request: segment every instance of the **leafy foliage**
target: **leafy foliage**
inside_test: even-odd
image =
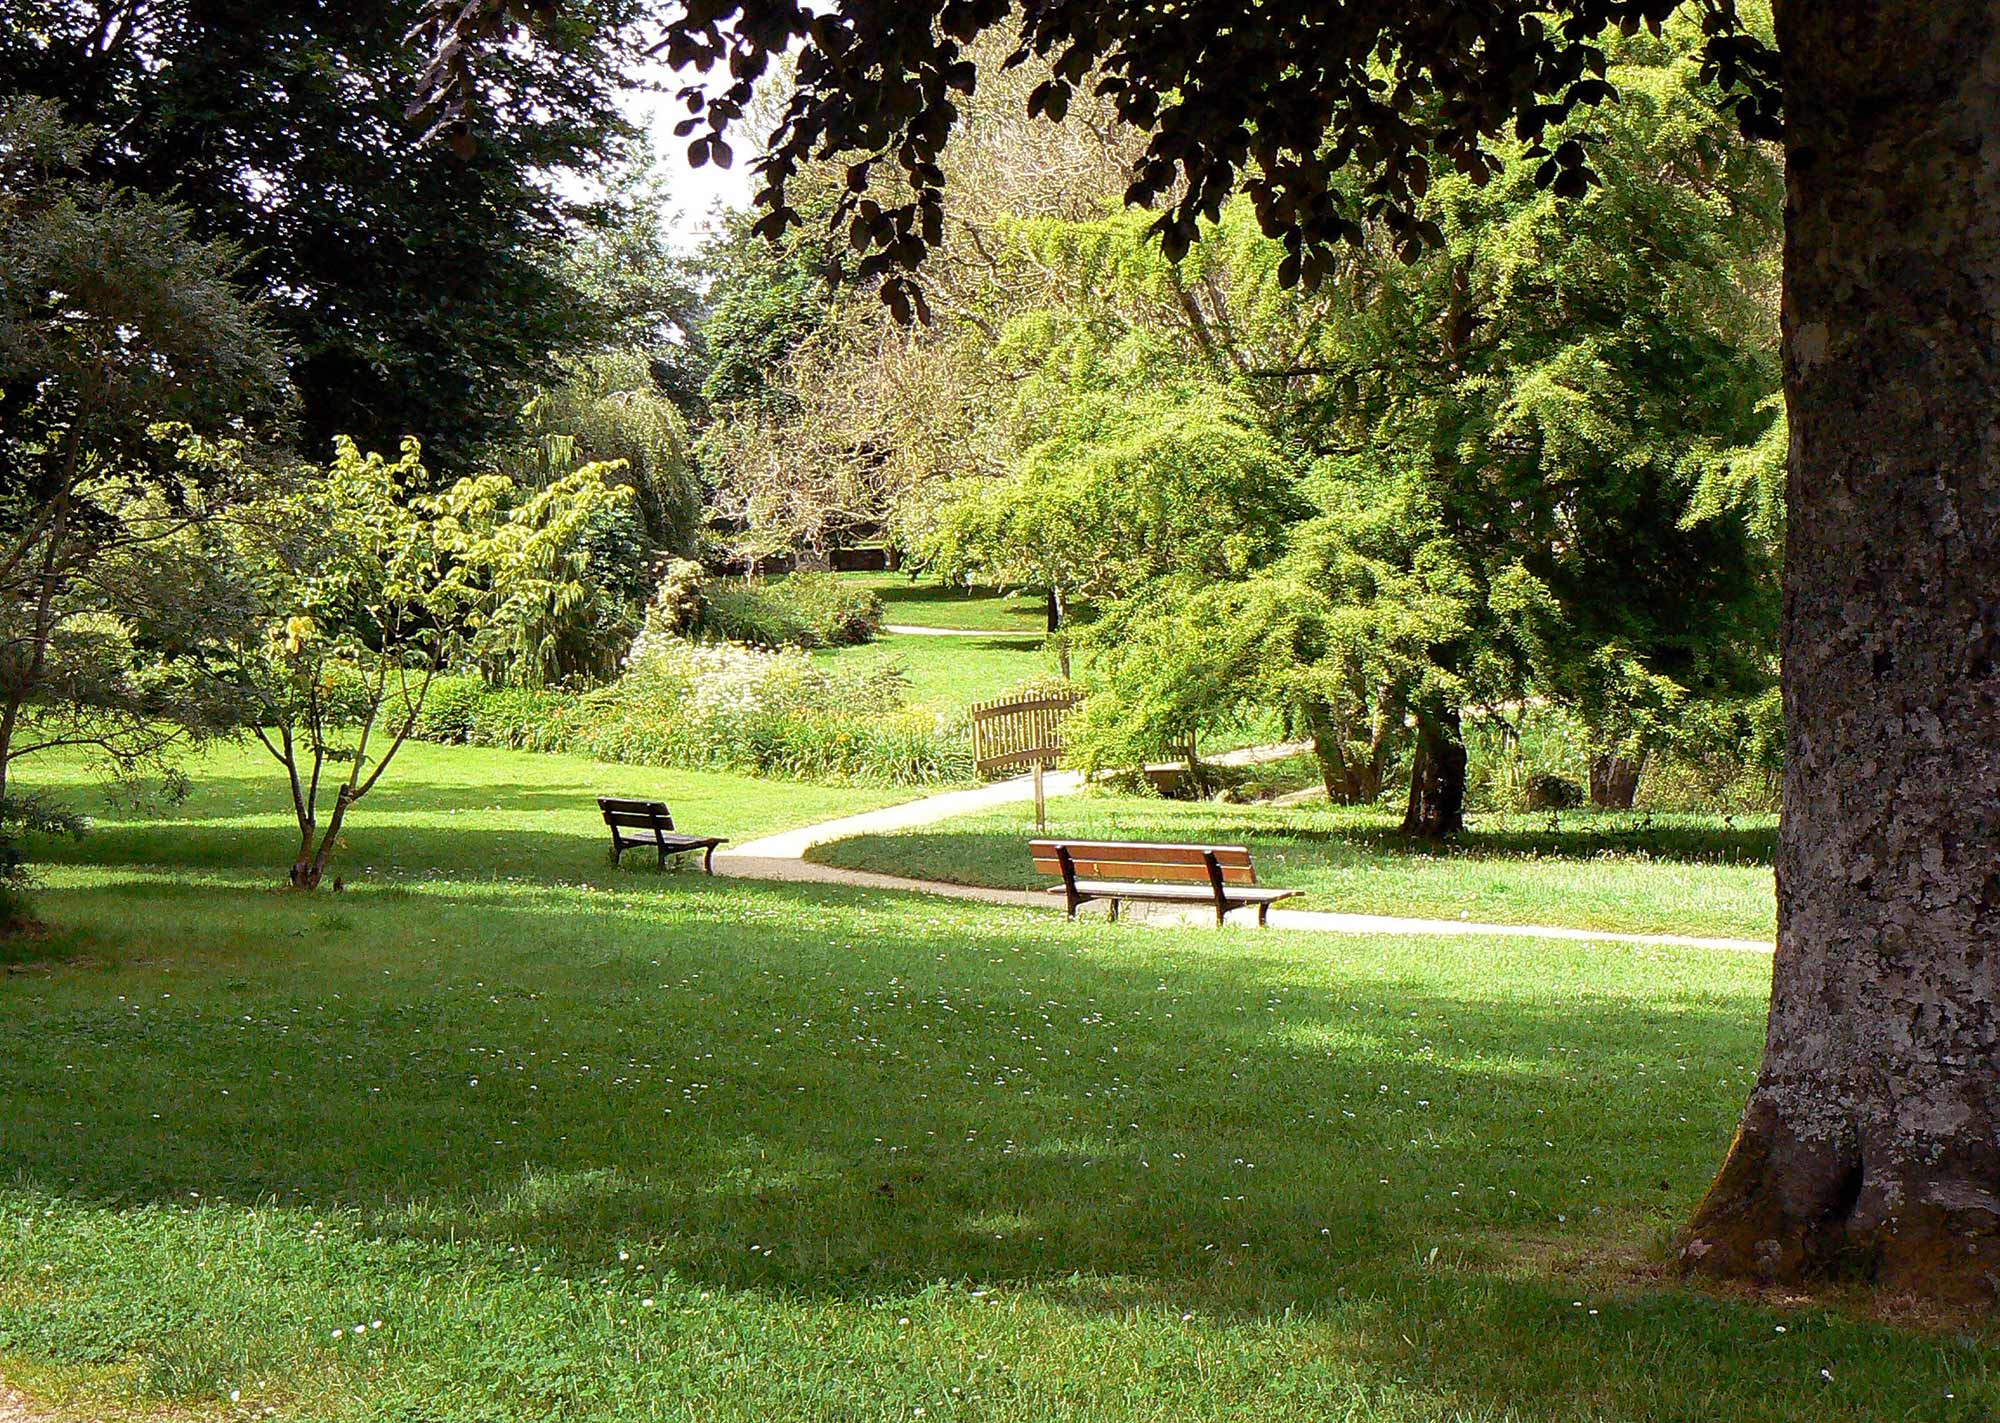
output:
[[[0,7],[0,93],[45,96],[109,136],[84,152],[95,177],[186,206],[195,238],[230,240],[244,255],[237,288],[267,295],[271,319],[290,341],[304,446],[319,458],[344,431],[371,448],[391,448],[405,431],[428,431],[433,459],[464,473],[489,441],[515,424],[522,380],[546,371],[549,351],[576,348],[609,319],[560,259],[570,228],[610,217],[612,208],[568,200],[554,173],[599,169],[628,133],[614,103],[632,58],[619,36],[634,7],[626,0],[584,0],[541,30],[536,44],[489,55],[484,73],[495,87],[479,145],[464,156],[425,146],[401,110],[422,66],[402,38],[420,8],[415,0],[219,0],[161,5],[124,0],[6,0]]]
[[[686,421],[672,400],[658,385],[651,363],[634,350],[563,358],[560,380],[537,391],[525,410],[526,440],[500,461],[504,470],[524,485],[541,486],[590,463],[620,466],[606,473],[633,490],[639,537],[631,541],[632,564],[622,578],[629,592],[643,579],[642,563],[648,550],[688,557],[700,550],[705,514],[702,488],[694,470]]]
[[[171,205],[84,179],[74,166],[94,136],[62,121],[52,104],[19,98],[0,102],[0,837],[29,803],[7,790],[16,761],[59,748],[87,748],[116,776],[163,769],[175,747],[210,730],[227,711],[190,692],[176,665],[209,617],[236,597],[209,562],[178,557],[171,541],[246,497],[270,439],[281,434],[290,396],[281,347],[263,311],[238,295],[234,250],[194,238],[188,213]],[[206,444],[227,458],[189,457]]]
[[[250,599],[243,618],[210,648],[210,673],[248,702],[250,731],[285,771],[300,836],[290,882],[299,889],[316,888],[335,853],[347,815],[380,781],[418,722],[433,678],[457,657],[545,665],[564,621],[593,595],[582,540],[598,514],[630,496],[604,484],[600,468],[588,465],[517,502],[515,486],[498,475],[464,479],[437,495],[418,492],[430,481],[413,438],[392,462],[343,438],[322,476],[260,503],[235,522],[221,551]],[[332,790],[332,805],[321,828],[322,790]]]
[[[885,7],[754,0],[682,7],[663,23],[662,52],[674,66],[727,64],[731,83],[718,94],[687,88],[690,163],[732,162],[730,136],[773,64],[796,48],[792,95],[759,170],[765,182],[759,232],[777,238],[802,220],[787,200],[788,184],[817,156],[847,155],[847,179],[833,216],[898,314],[927,309],[909,274],[944,240],[945,148],[981,78],[971,47],[990,31],[1008,36],[1011,64],[1038,57],[1052,68],[1028,98],[1028,113],[1060,121],[1080,93],[1095,92],[1149,139],[1130,169],[1126,202],[1164,207],[1154,223],[1171,257],[1184,254],[1238,186],[1248,194],[1264,233],[1285,247],[1279,276],[1288,285],[1329,274],[1335,244],[1360,242],[1371,224],[1409,254],[1443,236],[1425,201],[1432,182],[1450,173],[1483,183],[1499,174],[1507,145],[1521,142],[1535,182],[1577,197],[1594,183],[1589,145],[1564,124],[1617,94],[1599,36],[1608,28],[1659,30],[1681,0],[1511,0],[1472,8],[1437,2],[1371,8],[1324,0],[1259,11],[1254,25],[1228,0],[1160,7],[1117,0],[1059,0],[1027,7],[948,0]],[[520,22],[563,13],[558,0],[427,0],[418,32],[433,48],[420,105],[462,132],[476,108],[473,54]],[[1740,90],[1735,114],[1749,132],[1774,134],[1779,107],[1776,53],[1745,25],[1734,0],[1703,0],[1700,57],[1705,73]],[[1369,180],[1358,189],[1341,178],[1350,163],[1366,164]]]
[[[710,581],[701,591],[701,605],[692,626],[710,638],[772,648],[791,646],[807,649],[855,645],[871,640],[884,620],[880,601],[872,592],[842,583],[838,578],[825,572],[803,571],[775,580]]]
[[[631,668],[617,683],[585,693],[494,688],[474,678],[439,678],[414,733],[429,740],[583,755],[606,761],[668,767],[725,769],[796,780],[915,786],[962,783],[971,779],[970,752],[961,722],[905,706],[902,679],[893,666],[820,663],[795,647],[775,651],[727,644],[699,644],[655,634],[635,648]]]

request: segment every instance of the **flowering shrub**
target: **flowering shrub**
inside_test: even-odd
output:
[[[956,783],[972,780],[970,749],[962,721],[905,707],[903,678],[892,668],[852,669],[817,663],[796,647],[773,651],[732,644],[693,644],[653,627],[635,642],[623,676],[610,686],[579,694],[490,689],[473,679],[442,679],[418,734],[430,739],[546,751],[564,751],[622,763],[737,770],[770,777],[915,785]]]

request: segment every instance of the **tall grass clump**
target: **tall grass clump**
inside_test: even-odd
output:
[[[772,648],[788,646],[806,648],[850,646],[870,641],[880,629],[884,615],[881,602],[872,590],[844,582],[828,572],[800,572],[775,580],[713,581],[700,590],[701,607],[695,623],[697,631],[715,640]]]

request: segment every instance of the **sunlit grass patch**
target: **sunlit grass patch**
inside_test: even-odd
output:
[[[1248,844],[1262,881],[1305,892],[1295,907],[1388,915],[1767,939],[1774,933],[1775,909],[1770,861],[1776,818],[1572,812],[1551,822],[1547,815],[1476,814],[1465,837],[1441,847],[1401,837],[1394,812],[1376,807],[1229,805],[1093,793],[1049,802],[1048,834],[1076,838]],[[825,864],[996,887],[1023,888],[1048,883],[1034,873],[1026,848],[1033,817],[1018,807],[1007,807],[917,830],[850,838],[815,847],[808,857]]]

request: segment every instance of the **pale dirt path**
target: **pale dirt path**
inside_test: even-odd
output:
[[[7,1386],[4,1378],[0,1378],[0,1423],[60,1423],[55,1415],[41,1411],[32,1406],[25,1397]]]
[[[1033,776],[1025,775],[968,789],[946,792],[909,802],[772,835],[717,851],[714,862],[721,868],[728,862],[798,860],[814,845],[855,836],[918,828],[998,806],[1033,801]],[[1211,765],[1244,766],[1286,759],[1310,748],[1310,743],[1301,741],[1245,748],[1204,759]],[[1069,795],[1082,787],[1083,779],[1077,772],[1049,772],[1044,777],[1045,796]]]
[[[914,625],[884,624],[880,630],[886,633],[919,636],[997,638],[1014,639],[1043,639],[1048,635],[1040,630],[1007,628],[997,629],[944,628]]]
[[[853,836],[919,828],[995,806],[1029,802],[1033,796],[1032,777],[1020,777],[967,790],[955,791],[777,834],[718,851],[713,862],[718,874],[784,882],[834,884],[1045,910],[1061,909],[1060,901],[1044,892],[972,886],[815,864],[804,858],[810,847]],[[1357,935],[1522,938],[1768,954],[1773,946],[1765,941],[1717,936],[1630,933],[1557,926],[1506,924],[1273,908],[1268,915],[1271,928]],[[1214,916],[1209,908],[1148,904],[1125,905],[1123,917],[1150,923],[1209,924]],[[1285,759],[1309,749],[1309,743],[1293,742],[1244,749],[1207,759],[1220,764],[1247,765]],[[1044,793],[1051,796],[1070,794],[1081,788],[1082,778],[1072,771],[1047,774]],[[1092,905],[1091,911],[1105,913],[1105,905]],[[0,1423],[13,1423],[1,1413]]]

